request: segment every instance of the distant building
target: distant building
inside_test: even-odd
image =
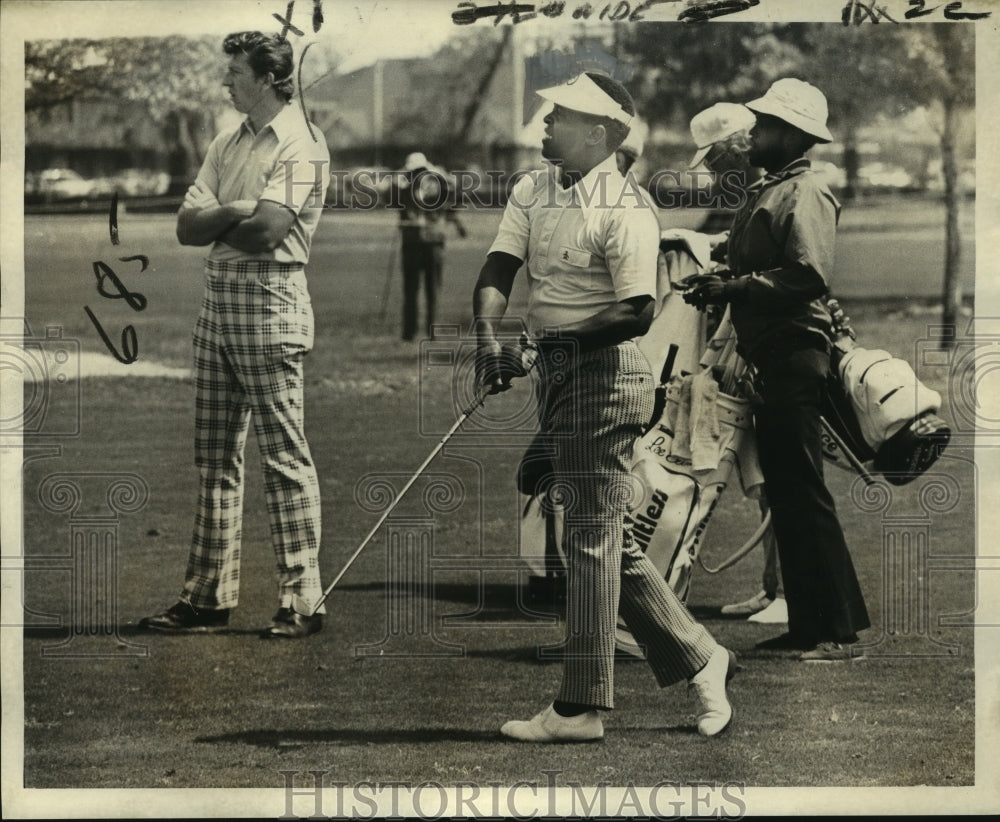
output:
[[[25,171],[27,196],[30,182],[48,169],[68,169],[89,180],[106,180],[119,177],[124,173],[135,181],[133,193],[163,193],[158,191],[143,191],[140,178],[144,174],[169,175],[169,190],[182,193],[193,179],[215,130],[216,111],[209,109],[171,113],[161,122],[154,120],[142,102],[96,95],[77,98],[25,111]]]
[[[352,72],[327,78],[305,91],[306,106],[312,120],[324,131],[334,162],[346,167],[375,167],[398,168],[409,152],[419,150],[436,162],[451,168],[475,166],[509,172],[540,163],[541,113],[525,125],[525,65],[517,37],[508,31],[483,51],[480,77],[457,77],[453,66],[428,58],[382,60]],[[478,93],[469,93],[470,81]]]
[[[128,168],[166,169],[170,148],[161,128],[151,121],[142,104],[110,98],[77,99],[25,112],[25,171],[30,172],[59,167],[72,169],[89,178],[106,176]]]

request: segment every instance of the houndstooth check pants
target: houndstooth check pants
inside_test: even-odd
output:
[[[540,437],[555,446],[553,483],[546,488],[549,495],[564,506],[564,546],[567,556],[568,574],[563,677],[557,700],[609,709],[613,708],[613,680],[616,624],[619,611],[636,640],[645,647],[646,657],[661,688],[691,677],[707,663],[717,644],[705,628],[696,622],[632,538],[632,522],[628,512],[632,495],[631,456],[633,444],[653,412],[653,378],[647,361],[633,341],[589,351],[558,365],[553,357],[543,357]]]
[[[318,555],[321,533],[319,482],[304,431],[303,398],[303,359],[313,345],[313,313],[302,266],[263,262],[208,262],[203,302],[194,333],[196,397],[195,461],[200,475],[199,498],[182,599],[201,609],[235,608],[238,602],[244,478],[244,448],[252,418],[261,456],[271,538],[276,558],[280,607],[290,607],[293,595],[299,595],[311,606],[321,595]]]

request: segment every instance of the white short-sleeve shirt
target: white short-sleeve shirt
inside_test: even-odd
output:
[[[254,135],[247,120],[237,128],[220,133],[211,144],[197,178],[223,203],[239,200],[268,200],[280,203],[294,212],[296,217],[288,234],[275,250],[253,254],[237,249],[221,241],[215,242],[208,259],[220,261],[264,260],[282,263],[307,263],[313,234],[319,221],[329,180],[329,153],[323,133],[314,126],[311,130],[302,113],[296,106],[288,104]]]
[[[488,252],[505,252],[526,262],[529,289],[528,324],[530,333],[583,320],[620,301],[641,295],[656,296],[657,257],[660,231],[657,216],[632,176],[619,174],[613,154],[571,187],[563,190],[556,167],[528,173],[513,188],[494,241]]]

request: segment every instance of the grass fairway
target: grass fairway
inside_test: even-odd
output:
[[[976,476],[969,439],[956,441],[928,479],[892,491],[891,509],[864,510],[850,474],[828,471],[873,620],[871,658],[847,664],[809,666],[753,647],[782,628],[718,619],[717,606],[758,590],[759,553],[719,577],[696,573],[689,604],[721,642],[737,651],[744,667],[731,687],[736,719],[724,738],[706,742],[694,730],[694,704],[682,684],[660,692],[645,664],[624,660],[616,670],[616,710],[606,717],[603,745],[554,747],[505,744],[496,731],[506,719],[531,716],[553,696],[560,665],[540,658],[537,647],[559,642],[563,626],[553,611],[525,601],[523,572],[516,569],[518,505],[512,479],[528,430],[502,435],[475,421],[449,445],[331,595],[324,631],[302,643],[266,643],[256,637],[277,606],[256,446],[248,443],[241,603],[224,635],[180,637],[138,634],[137,619],[174,602],[182,581],[197,492],[192,456],[193,386],[190,380],[92,378],[52,397],[52,420],[70,416],[77,387],[83,411],[79,436],[60,437],[61,453],[25,465],[25,554],[36,558],[68,555],[73,521],[39,504],[39,485],[53,473],[82,472],[78,517],[107,515],[104,471],[136,475],[149,487],[148,502],[114,523],[120,550],[112,610],[119,638],[78,636],[68,656],[55,649],[66,631],[45,629],[45,614],[70,622],[74,594],[67,569],[25,572],[25,604],[30,610],[24,643],[25,786],[35,788],[283,787],[282,771],[328,770],[330,781],[532,782],[544,785],[551,770],[560,784],[742,783],[749,787],[974,785],[973,571]],[[398,488],[430,451],[456,414],[449,366],[398,340],[399,272],[392,277],[386,317],[381,302],[396,240],[391,215],[331,214],[320,227],[308,278],[317,321],[316,345],[306,364],[306,421],[323,491],[323,582],[331,580],[377,519],[359,490],[363,477],[390,475]],[[87,352],[105,350],[82,307],[88,304],[117,342],[122,326],[134,323],[141,359],[188,367],[191,333],[200,298],[200,251],[175,244],[172,216],[127,215],[120,220],[122,246],[110,246],[105,216],[26,218],[26,313],[35,333],[57,324]],[[916,228],[901,239],[887,228],[892,241],[872,242],[873,232],[841,232],[842,257],[864,260],[871,270],[897,270],[905,258],[911,282],[899,295],[932,296],[938,291],[937,240]],[[865,347],[886,349],[912,362],[931,321],[907,312],[908,300],[875,301],[877,282],[868,293],[849,288],[843,301]],[[470,237],[450,242],[440,322],[468,325],[473,282],[500,215],[470,216]],[[751,531],[757,509],[731,490],[723,496],[704,551],[718,558]],[[91,262],[103,258],[149,300],[142,314],[95,294]],[[388,536],[425,533],[430,566],[387,564]],[[926,537],[927,565],[900,570],[883,549],[903,533]],[[486,421],[521,420],[530,402],[527,384],[489,402]],[[942,416],[953,419],[945,366],[920,367],[920,378],[946,398]],[[148,271],[115,259],[136,252],[150,257]],[[461,343],[444,341],[434,350],[460,355]],[[524,306],[523,282],[511,311]],[[915,621],[898,623],[903,605]]]

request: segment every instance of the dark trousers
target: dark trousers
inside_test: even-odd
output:
[[[441,284],[443,265],[443,243],[404,243],[402,247],[403,289],[403,322],[402,337],[407,340],[414,339],[418,325],[418,297],[422,278],[423,280],[426,310],[425,325],[426,337],[430,337],[435,318],[438,289]]]
[[[760,372],[759,391],[765,403],[754,412],[757,442],[779,555],[783,585],[788,608],[789,632],[810,641],[843,640],[870,625],[864,600],[831,495],[824,483],[820,417],[830,356],[814,349],[800,349],[770,355],[758,365]]]

